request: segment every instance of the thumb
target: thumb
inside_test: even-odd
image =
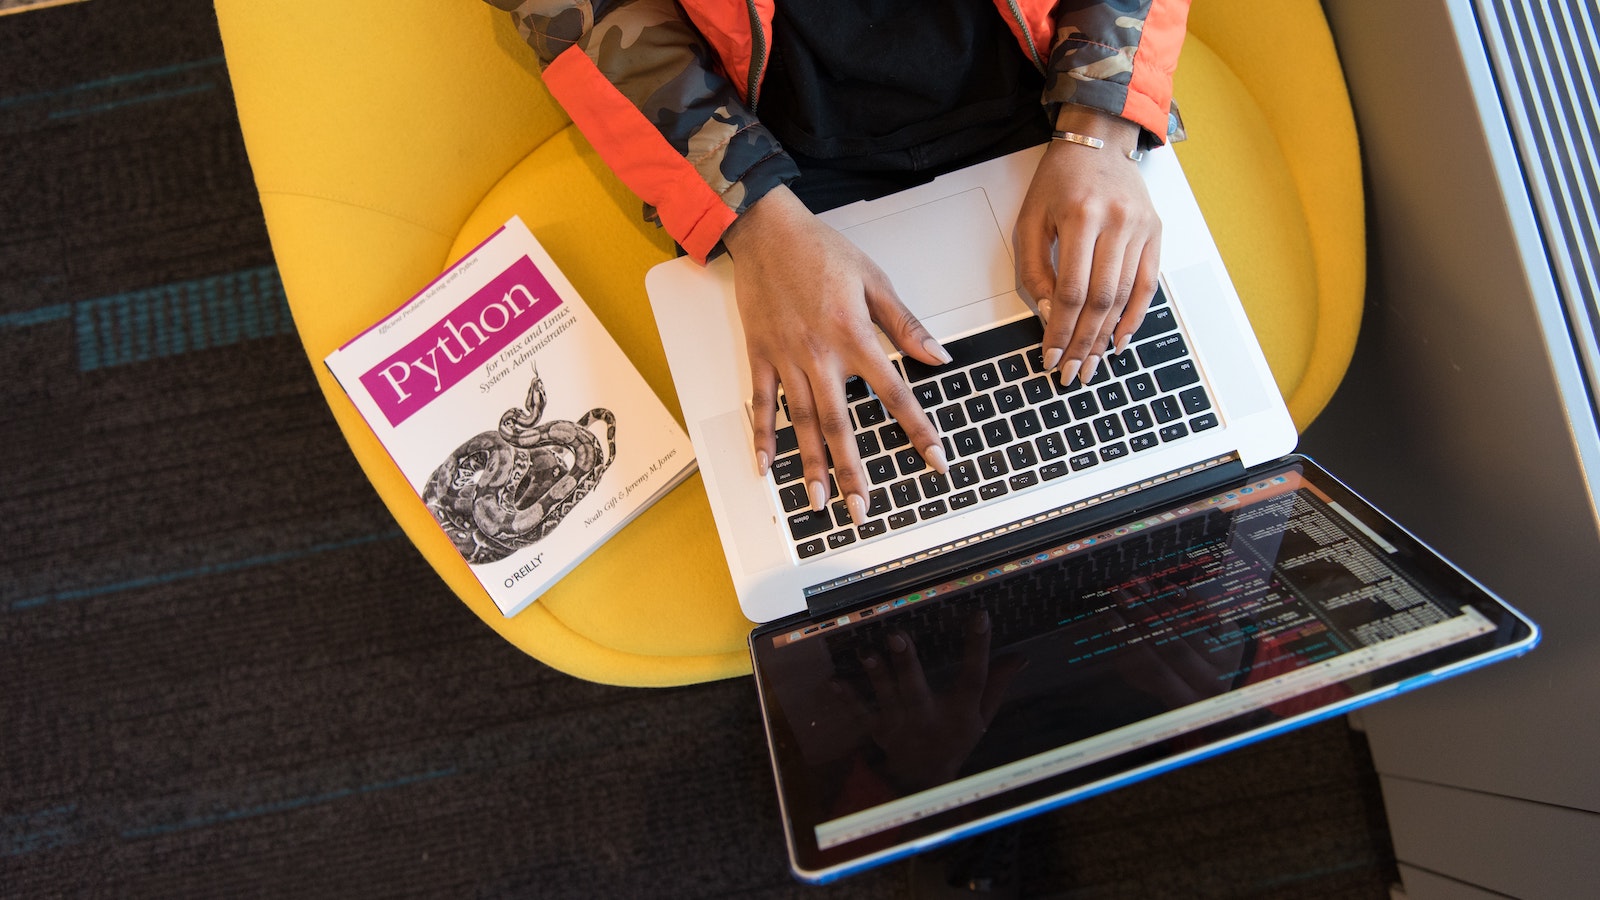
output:
[[[867,308],[871,319],[889,338],[892,343],[905,354],[930,365],[942,365],[951,361],[951,356],[901,301],[886,278],[868,284],[865,292]]]

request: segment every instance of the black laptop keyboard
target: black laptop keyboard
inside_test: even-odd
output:
[[[853,377],[845,384],[858,448],[870,485],[866,521],[854,522],[830,472],[828,508],[811,510],[796,438],[781,394],[772,482],[798,559],[836,551],[1095,467],[1109,465],[1220,424],[1189,349],[1188,341],[1164,295],[1160,292],[1125,352],[1105,356],[1087,386],[1076,379],[1065,388],[1042,366],[1042,324],[1032,316],[944,344],[953,362],[935,368],[906,357],[896,363],[941,435],[950,470],[948,477],[931,469],[865,382]]]

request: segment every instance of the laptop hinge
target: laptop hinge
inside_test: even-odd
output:
[[[809,615],[826,616],[838,610],[942,578],[952,572],[979,565],[988,560],[1017,554],[1042,541],[1059,541],[1071,533],[1091,532],[1117,519],[1137,516],[1141,510],[1173,501],[1185,495],[1204,492],[1238,477],[1246,470],[1236,454],[1227,454],[1147,479],[1142,482],[1036,514],[1020,520],[806,588],[805,595]]]

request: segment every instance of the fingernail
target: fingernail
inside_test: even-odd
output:
[[[1086,385],[1092,380],[1096,371],[1099,361],[1099,355],[1091,355],[1085,361],[1081,375],[1081,382]]]
[[[1125,351],[1131,340],[1132,334],[1125,333],[1117,337],[1116,344],[1116,353],[1120,354]]]
[[[808,482],[808,490],[810,497],[812,510],[817,511],[821,511],[825,508],[827,499],[827,489],[823,482],[816,480]]]
[[[923,342],[923,346],[926,351],[940,360],[941,364],[947,364],[952,361],[952,357],[935,338],[929,337]]]
[[[1069,360],[1060,368],[1060,382],[1062,386],[1069,386],[1077,374],[1082,362],[1077,360]]]
[[[1059,362],[1064,354],[1062,349],[1053,347],[1045,351],[1042,361],[1046,371],[1054,369]]]
[[[850,493],[847,498],[847,503],[853,524],[860,524],[866,521],[867,513],[867,500],[858,493]]]
[[[1053,307],[1051,301],[1047,299],[1040,299],[1037,304],[1038,311],[1041,318],[1048,322]]]
[[[758,450],[756,456],[758,471],[758,476],[765,477],[769,471],[770,461],[767,453],[763,450]]]
[[[907,645],[907,641],[905,637],[898,633],[894,633],[889,636],[887,643],[892,652],[898,653],[905,652]]]
[[[938,444],[933,444],[923,449],[922,454],[924,458],[934,469],[942,474],[948,474],[948,463],[942,446]]]

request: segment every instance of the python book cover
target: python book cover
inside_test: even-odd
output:
[[[513,218],[405,304],[331,354],[325,362],[465,563],[505,616],[514,615],[694,468],[693,452],[687,437],[623,352],[519,218]]]

